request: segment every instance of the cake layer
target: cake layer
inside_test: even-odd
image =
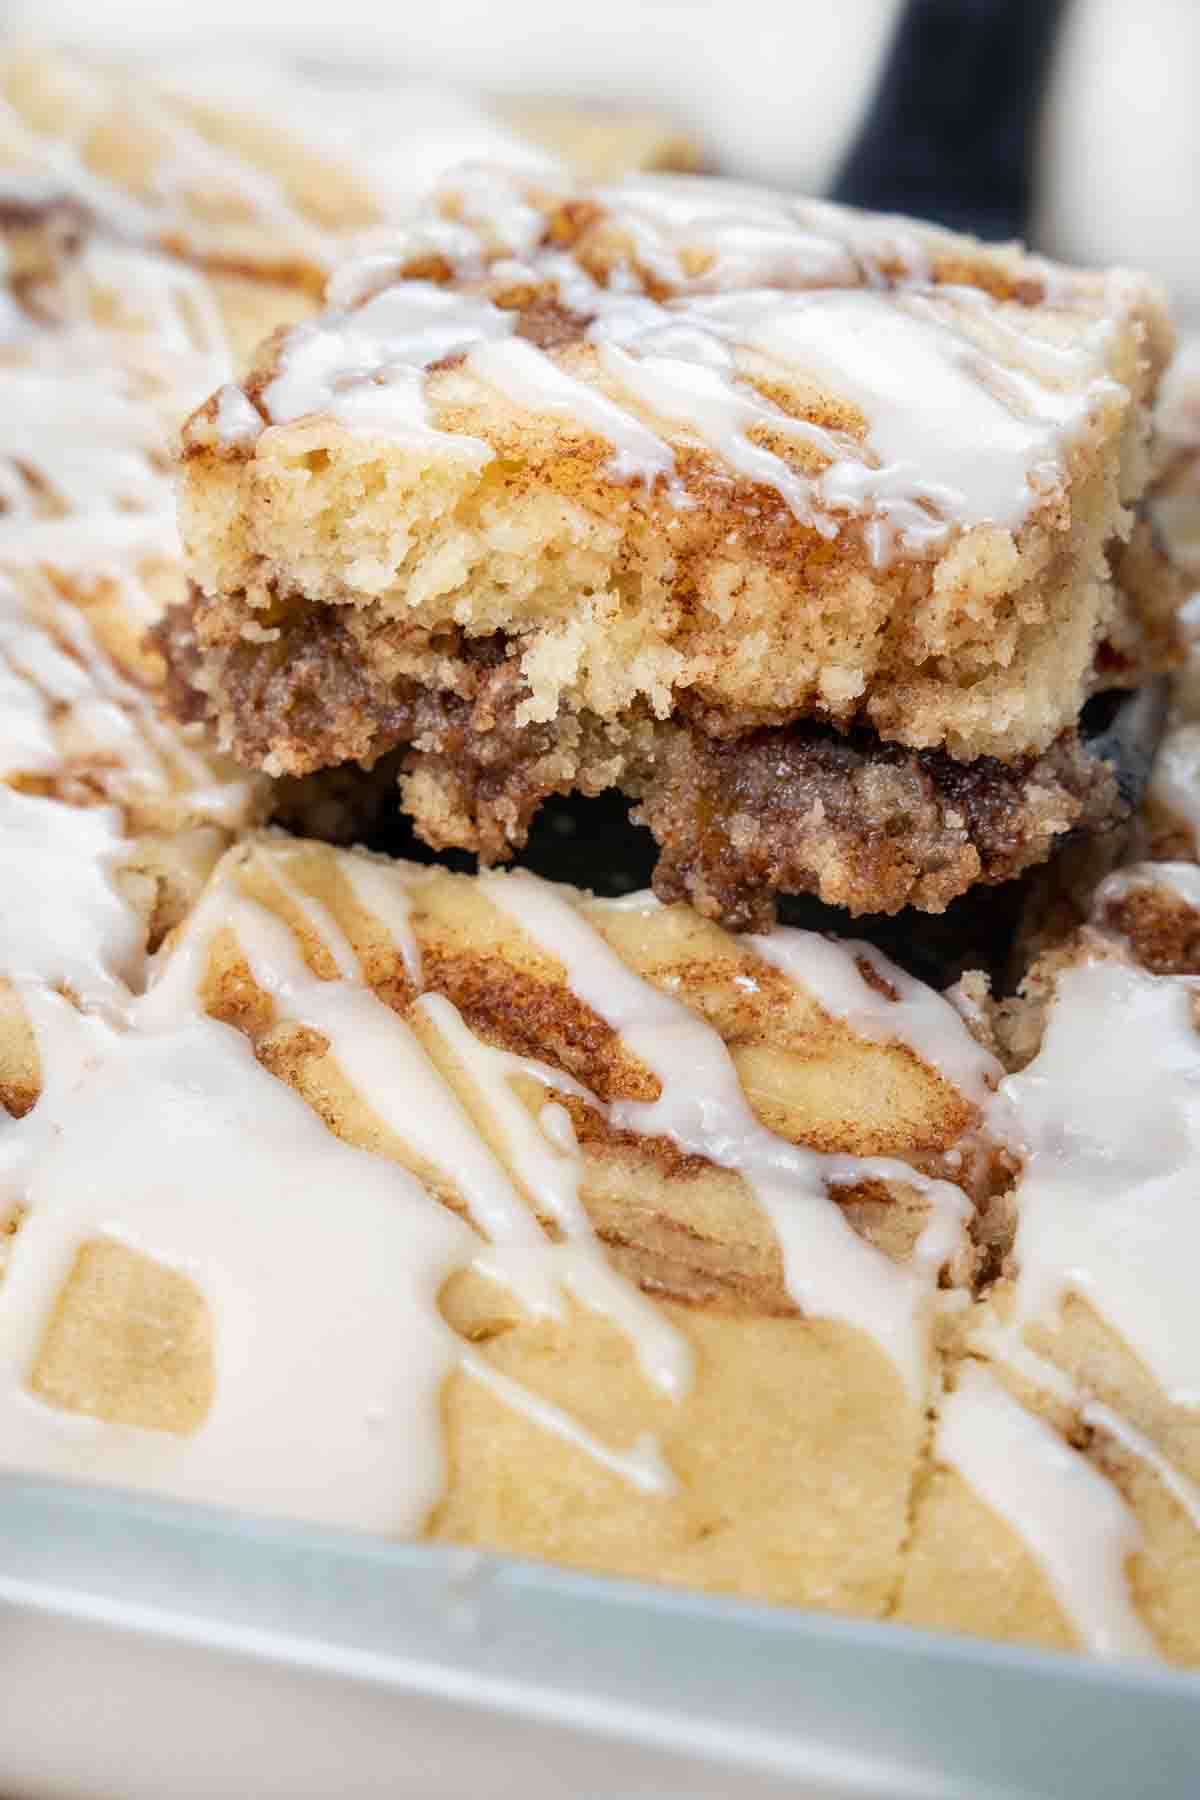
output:
[[[423,839],[436,849],[463,848],[495,862],[524,845],[532,820],[548,795],[619,789],[635,800],[660,849],[654,888],[662,899],[688,898],[700,911],[737,929],[771,923],[778,893],[808,893],[858,914],[895,912],[908,905],[936,913],[976,884],[1006,882],[1047,857],[1068,835],[1109,829],[1126,816],[1113,770],[1067,733],[1044,753],[1011,764],[989,757],[959,763],[942,751],[913,751],[865,729],[843,735],[810,721],[740,733],[724,714],[687,703],[661,721],[643,705],[611,721],[587,711],[522,724],[523,685],[500,636],[463,643],[438,657],[439,686],[372,634],[357,614],[341,619],[332,608],[298,613],[266,642],[241,636],[201,648],[205,606],[194,594],[188,606],[174,610],[162,632],[177,717],[194,721],[215,715],[220,739],[245,766],[296,775],[370,767],[399,749],[401,802]],[[363,830],[369,830],[384,807],[381,778],[359,781]],[[346,782],[346,803],[353,811],[354,785]]]
[[[682,699],[720,709],[744,731],[804,716],[958,756],[1017,759],[1043,749],[1075,720],[1116,602],[1106,552],[1126,534],[1150,465],[1150,405],[1170,335],[1152,286],[1129,275],[1083,275],[919,226],[692,179],[660,177],[608,188],[539,185],[484,173],[444,188],[437,208],[390,247],[339,274],[325,316],[269,341],[243,388],[226,388],[191,420],[184,439],[183,524],[191,570],[203,593],[196,630],[201,646],[271,639],[304,610],[328,609],[404,667],[423,659],[428,681],[459,638],[504,634],[521,673],[523,720],[587,711],[618,720],[639,704],[667,717]]]

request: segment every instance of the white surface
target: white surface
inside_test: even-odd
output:
[[[799,1783],[792,1777],[714,1767],[677,1751],[617,1743],[564,1726],[486,1713],[464,1714],[452,1697],[406,1696],[330,1671],[293,1668],[96,1624],[0,1608],[0,1640],[4,1647],[6,1740],[0,1747],[0,1776],[14,1800],[303,1800],[574,1800],[722,1800],[786,1795],[791,1800],[864,1800],[879,1787]]]
[[[509,96],[553,96],[602,104],[624,103],[664,109],[704,134],[718,162],[815,190],[825,184],[848,137],[888,33],[897,0],[852,0],[835,9],[814,0],[762,0],[735,9],[719,0],[514,0],[500,7],[485,0],[444,0],[438,7],[388,6],[381,0],[343,0],[334,11],[314,0],[264,0],[250,11],[233,0],[210,0],[203,9],[160,7],[155,0],[113,0],[104,7],[102,27],[90,0],[15,0],[9,18],[31,32],[126,45],[141,52],[161,44],[217,42],[368,62],[378,72],[385,59],[401,70]]]
[[[1170,286],[1174,300],[1193,326],[1200,324],[1200,234],[1195,220],[1200,187],[1200,7],[1191,0],[1078,0],[1068,7],[1049,86],[1039,157],[1040,191],[1033,232],[1043,247],[1066,259],[1089,263],[1114,261],[1151,270]]]

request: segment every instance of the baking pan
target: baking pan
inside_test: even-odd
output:
[[[340,1799],[353,1796],[551,1800],[784,1795],[814,1800],[1178,1800],[1200,1794],[1200,1679],[1159,1666],[1117,1665],[603,1579],[479,1553],[406,1544],[12,1475],[0,1477],[0,1792],[9,1800],[86,1796],[102,1800]]]

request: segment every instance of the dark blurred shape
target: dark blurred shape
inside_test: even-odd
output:
[[[649,830],[631,821],[629,800],[614,789],[594,798],[552,796],[542,807],[531,828],[528,842],[516,862],[550,879],[588,888],[602,897],[613,898],[649,887],[659,850]]]
[[[1025,236],[1030,215],[1036,128],[1053,42],[1065,8],[1064,0],[907,0],[870,108],[834,185],[832,198],[840,202],[923,218],[990,240]]]
[[[1139,808],[1151,775],[1154,759],[1165,728],[1169,698],[1169,685],[1166,677],[1159,677],[1134,693],[1111,690],[1094,695],[1085,705],[1080,720],[1080,732],[1091,754],[1113,765],[1123,803],[1132,811]]]

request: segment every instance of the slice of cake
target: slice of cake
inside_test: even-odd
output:
[[[1029,1029],[1035,1054],[1000,1090],[1024,1145],[1023,1171],[994,1224],[1006,1253],[981,1298],[960,1317],[965,1360],[954,1368],[932,1441],[933,1471],[919,1495],[897,1618],[1109,1654],[1145,1654],[1153,1645],[1183,1663],[1200,1659],[1200,1363],[1189,1269],[1200,1229],[1195,1190],[1200,1137],[1195,1095],[1200,1072],[1194,981],[1151,971],[1182,961],[1178,929],[1189,884],[1167,868],[1156,896],[1153,867],[1110,881],[1100,912],[1104,928],[1086,930],[1035,967],[1015,1008],[1014,1042]]]
[[[318,300],[329,271],[359,235],[404,220],[444,171],[468,159],[488,158],[533,171],[561,168],[560,157],[586,174],[611,175],[642,167],[690,167],[696,148],[661,122],[643,115],[594,117],[529,105],[507,123],[469,95],[362,69],[308,71],[269,56],[134,57],[32,46],[9,47],[0,58],[0,167],[52,176],[118,236],[182,255],[217,275],[261,278],[300,289]]]
[[[589,189],[483,172],[455,179],[422,223],[334,280],[327,314],[268,341],[243,386],[226,386],[190,420],[184,438],[182,521],[196,599],[173,629],[172,656],[239,758],[276,774],[375,759],[408,744],[402,798],[429,842],[505,856],[547,794],[619,787],[636,799],[663,852],[655,887],[739,926],[767,920],[776,891],[810,891],[857,911],[938,910],[975,883],[1008,880],[1073,830],[1100,827],[1120,810],[1116,787],[1075,736],[1082,702],[1106,677],[1105,636],[1130,610],[1116,590],[1120,547],[1153,467],[1152,400],[1171,337],[1155,289],[1136,276],[1074,272],[918,225],[678,176]]]

